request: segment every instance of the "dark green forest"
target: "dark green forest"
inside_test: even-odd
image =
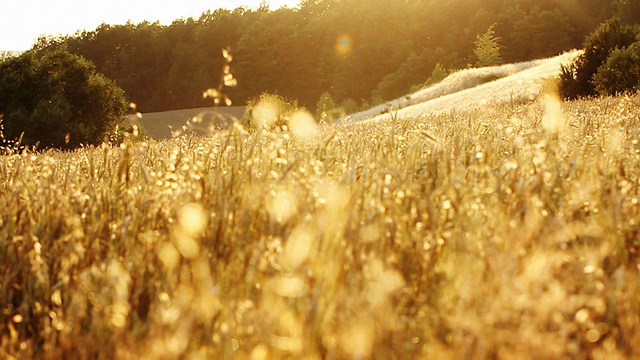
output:
[[[327,91],[336,103],[359,107],[404,95],[412,86],[425,83],[434,72],[464,68],[479,63],[473,48],[478,37],[491,29],[500,47],[500,61],[512,62],[550,56],[581,46],[585,37],[606,19],[617,16],[627,23],[640,22],[640,4],[632,0],[305,0],[297,8],[269,11],[267,5],[255,10],[244,9],[207,11],[198,18],[180,19],[168,26],[148,22],[113,26],[104,24],[92,31],[84,31],[68,37],[42,38],[34,45],[34,51],[45,51],[62,47],[95,63],[97,69],[124,89],[129,100],[137,103],[141,111],[148,112],[205,106],[211,102],[201,97],[203,90],[217,84],[224,61],[220,53],[220,48],[230,48],[234,56],[233,71],[240,85],[228,91],[235,105],[242,105],[264,92],[277,94],[313,110],[321,95]]]

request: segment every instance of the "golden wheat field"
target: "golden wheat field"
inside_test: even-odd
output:
[[[411,118],[390,117],[374,122],[319,126],[305,113],[279,114],[277,108],[257,109],[253,113],[265,119],[279,117],[287,126],[249,131],[239,124],[207,136],[184,136],[164,141],[133,141],[70,152],[20,152],[5,148],[0,164],[0,358],[161,359],[556,359],[623,359],[639,357],[640,329],[640,193],[640,96],[628,96],[563,103],[548,96],[527,104],[511,104]]]

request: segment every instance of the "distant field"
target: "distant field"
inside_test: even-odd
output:
[[[209,107],[201,108],[187,109],[143,114],[140,122],[147,132],[150,137],[157,140],[167,138],[171,138],[171,128],[175,130],[180,129],[190,120],[199,115],[203,118],[200,123],[191,123],[188,130],[205,134],[211,122],[222,124],[234,118],[240,119],[243,115],[245,110],[245,106],[235,106],[231,107],[208,108]]]
[[[538,97],[544,90],[547,79],[558,75],[562,64],[570,64],[578,55],[580,51],[571,51],[554,57],[512,64],[507,64],[489,67],[465,69],[452,74],[442,81],[404,97],[399,98],[351,115],[350,120],[362,120],[377,117],[381,118],[390,116],[382,113],[390,109],[399,111],[393,116],[408,118],[423,116],[427,114],[444,113],[515,102],[527,102]]]

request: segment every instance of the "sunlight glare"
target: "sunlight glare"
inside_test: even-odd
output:
[[[263,100],[254,108],[253,113],[253,120],[256,125],[259,129],[264,129],[269,128],[277,122],[280,115],[280,110],[277,103],[272,100]]]
[[[567,124],[565,116],[562,110],[562,104],[561,100],[557,94],[546,94],[542,96],[542,100],[544,107],[544,115],[542,119],[542,125],[544,129],[550,132],[555,133],[561,132],[565,129]]]

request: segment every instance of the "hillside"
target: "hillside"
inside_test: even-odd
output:
[[[353,121],[393,117],[398,118],[414,118],[426,114],[437,114],[460,110],[465,111],[470,109],[516,102],[519,103],[531,101],[539,96],[543,90],[547,80],[559,75],[561,66],[569,64],[579,55],[581,51],[572,51],[550,58],[490,67],[474,68],[458,71],[450,75],[439,83],[364,111],[352,114],[344,120]]]

